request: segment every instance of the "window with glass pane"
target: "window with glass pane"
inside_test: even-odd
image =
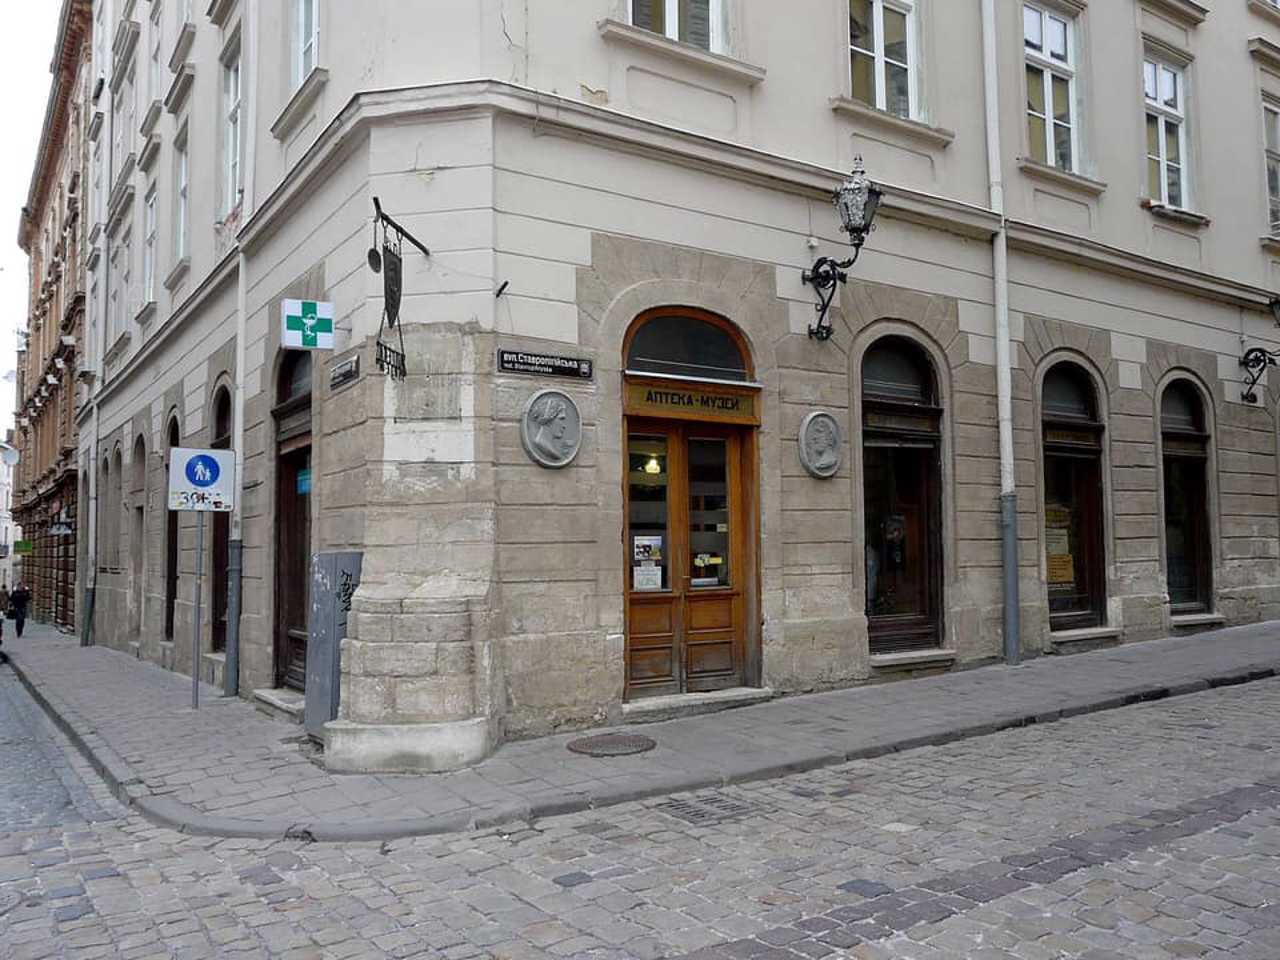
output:
[[[631,21],[633,25],[709,51],[723,52],[720,26],[723,16],[724,0],[630,0]]]
[[[639,591],[659,591],[671,589],[669,566],[670,550],[668,531],[669,454],[666,437],[632,434],[628,441],[629,533],[631,541],[632,575],[631,589]]]
[[[1072,24],[1062,17],[1028,3],[1023,10],[1026,63],[1028,144],[1031,159],[1067,171],[1076,170],[1075,80],[1072,49]]]
[[[1146,107],[1146,147],[1148,197],[1153,201],[1175,207],[1187,207],[1187,185],[1184,142],[1185,130],[1183,75],[1179,69],[1157,61],[1148,60],[1144,62],[1143,84]]]
[[[727,442],[721,439],[690,439],[688,451],[689,497],[689,538],[690,585],[695,588],[725,586],[730,584],[730,522]]]
[[[317,0],[298,0],[297,29],[298,50],[296,83],[300,85],[309,75],[317,64],[318,24]]]
[[[910,4],[882,0],[849,0],[851,96],[876,108],[904,118],[915,116],[914,33],[913,9]]]
[[[1265,143],[1265,152],[1269,205],[1269,217],[1270,231],[1272,235],[1280,235],[1280,106],[1267,105],[1264,109]]]

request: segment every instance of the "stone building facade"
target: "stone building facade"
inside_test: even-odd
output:
[[[504,739],[997,661],[1015,584],[1023,657],[1280,616],[1276,378],[1247,390],[1243,347],[1275,347],[1280,185],[1280,17],[1264,2],[1204,7],[1192,0],[995,4],[883,0],[821,0],[822,15],[798,18],[739,0],[521,5],[500,0],[336,2],[168,4],[96,0],[95,31],[114,39],[92,172],[97,243],[88,309],[93,392],[81,415],[82,537],[91,544],[97,641],[226,683],[229,648],[239,657],[229,687],[286,710],[308,677],[310,555],[350,550],[363,556],[340,653],[340,716],[325,727],[326,762],[337,769],[443,769],[475,761]],[[198,663],[192,663],[196,521],[164,510],[170,448],[223,445],[238,453],[240,506],[206,539]],[[831,306],[832,338],[813,338],[817,293],[803,278],[817,257],[849,255],[830,197],[860,155],[884,192],[877,227]],[[385,327],[387,262],[373,200],[430,253],[404,242],[400,326]],[[289,300],[333,304],[334,349],[285,349]],[[1016,493],[1017,569],[1002,569],[1001,494]],[[1000,372],[1009,374],[1009,491],[1002,487]],[[404,351],[405,378],[384,372],[385,347]]]
[[[76,414],[82,395],[77,375],[86,306],[85,268],[86,232],[83,204],[87,190],[89,106],[94,78],[91,61],[89,1],[66,0],[63,4],[51,67],[53,76],[43,129],[26,205],[22,209],[17,241],[29,257],[30,294],[27,320],[17,364],[17,425],[15,444],[21,457],[12,475],[12,517],[34,549],[20,560],[21,574],[32,591],[32,616],[70,630],[76,622],[77,576],[78,448]]]

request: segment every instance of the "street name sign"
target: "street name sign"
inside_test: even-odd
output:
[[[282,343],[285,348],[330,350],[334,348],[334,322],[335,312],[333,303],[290,299],[284,299],[282,305]]]
[[[226,449],[214,450],[175,448],[171,452],[168,498],[168,509],[176,511],[205,512],[232,512],[235,504],[235,475],[234,452]]]

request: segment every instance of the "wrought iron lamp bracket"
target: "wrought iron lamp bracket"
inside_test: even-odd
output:
[[[1246,372],[1247,380],[1241,394],[1242,401],[1252,404],[1258,402],[1256,387],[1268,366],[1276,366],[1280,357],[1280,350],[1269,350],[1259,347],[1254,347],[1246,351],[1240,360],[1240,365]]]
[[[846,271],[856,263],[861,247],[861,243],[854,247],[854,255],[849,259],[838,261],[830,257],[820,257],[810,269],[803,271],[802,278],[803,282],[814,287],[820,300],[815,306],[818,317],[808,330],[809,338],[824,342],[830,339],[834,332],[829,312],[839,286],[847,282],[848,276]]]

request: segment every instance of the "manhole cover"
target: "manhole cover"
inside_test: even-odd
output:
[[[567,744],[568,749],[572,752],[593,757],[617,757],[642,753],[652,750],[656,747],[656,741],[646,736],[630,734],[606,734],[576,739]]]
[[[22,901],[22,897],[19,893],[10,892],[8,893],[0,893],[0,916],[4,915],[20,905]]]
[[[724,823],[744,817],[761,811],[757,806],[719,794],[710,794],[672,800],[655,805],[655,809],[694,825],[707,825]]]

